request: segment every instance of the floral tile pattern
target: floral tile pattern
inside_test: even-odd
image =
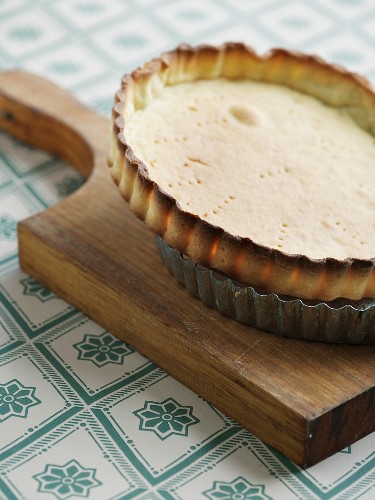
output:
[[[83,498],[92,500],[140,498],[144,500],[165,499],[187,500],[196,499],[265,500],[374,498],[375,484],[374,435],[370,435],[308,470],[302,470],[267,446],[209,404],[171,378],[136,351],[87,318],[35,280],[18,270],[17,222],[49,207],[79,189],[83,182],[82,176],[62,161],[0,132],[0,496],[25,500]],[[109,117],[114,93],[123,74],[163,51],[182,43],[218,43],[229,40],[243,40],[261,53],[273,46],[282,46],[317,54],[361,73],[375,81],[375,3],[371,0],[208,0],[204,2],[197,0],[71,0],[63,2],[43,0],[0,0],[0,70],[15,68],[34,72],[56,82],[101,114]]]
[[[37,281],[30,277],[28,277],[20,281],[24,288],[24,295],[38,298],[42,302],[46,302],[56,297],[56,295]]]
[[[141,430],[154,432],[159,438],[163,440],[173,435],[178,435],[187,436],[189,427],[199,422],[199,421],[192,413],[193,408],[189,406],[183,406],[171,398],[159,403],[152,401],[146,401],[144,407],[134,412],[140,421],[139,429]]]
[[[133,350],[120,340],[114,337],[108,332],[105,332],[99,336],[86,334],[83,341],[74,345],[78,352],[78,359],[90,361],[99,367],[104,366],[109,363],[118,364],[122,364],[124,356],[125,356],[133,352]]]
[[[24,387],[18,380],[14,379],[4,384],[0,384],[0,422],[12,417],[27,418],[28,414],[30,408],[41,403],[41,402],[35,395],[36,387]]]
[[[43,472],[34,476],[39,484],[38,491],[45,493],[52,493],[56,498],[64,500],[71,497],[78,497],[89,498],[90,490],[102,484],[95,476],[96,470],[83,467],[74,459],[62,466],[50,464],[48,464]]]
[[[10,215],[6,213],[2,214],[0,214],[0,239],[14,240],[16,238],[17,228],[17,221]]]
[[[211,500],[221,499],[222,500],[272,500],[269,496],[264,493],[265,487],[262,485],[254,485],[250,483],[245,479],[241,477],[239,477],[230,482],[215,481],[212,489],[204,492],[204,495]]]

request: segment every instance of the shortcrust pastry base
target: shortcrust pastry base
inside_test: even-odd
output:
[[[314,98],[282,86],[248,81],[204,80],[167,87],[146,108],[137,110],[126,125],[126,138],[136,156],[147,166],[150,178],[180,203],[182,210],[189,211],[212,224],[226,229],[229,233],[242,237],[249,237],[258,244],[280,249],[289,254],[303,254],[315,259],[330,258],[345,259],[354,255],[359,258],[367,259],[373,256],[375,245],[375,230],[369,231],[369,221],[374,227],[375,197],[375,143],[372,136],[360,128],[346,113],[323,104]]]
[[[126,126],[136,111],[145,108],[161,94],[166,87],[199,80],[214,80],[220,78],[254,81],[282,85],[315,98],[323,103],[348,115],[360,128],[375,136],[375,93],[370,84],[363,78],[327,63],[316,57],[279,49],[273,50],[263,56],[258,55],[242,44],[228,43],[219,47],[203,46],[198,47],[182,46],[150,62],[123,78],[122,88],[117,94],[113,114],[113,129],[109,164],[112,168],[112,176],[125,200],[129,202],[130,209],[151,229],[174,248],[188,256],[198,263],[212,269],[216,269],[233,279],[260,287],[266,291],[307,298],[314,298],[328,301],[341,297],[357,300],[363,297],[375,297],[375,257],[365,258],[355,255],[343,259],[327,256],[318,259],[303,253],[291,254],[278,247],[267,246],[254,240],[251,235],[244,237],[231,233],[225,228],[203,219],[191,211],[183,209],[179,201],[157,184],[150,176],[149,168],[134,153],[126,138]],[[368,223],[369,232],[373,229],[374,223],[371,219]],[[264,203],[258,208],[261,215]]]

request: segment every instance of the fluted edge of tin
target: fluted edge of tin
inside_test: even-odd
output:
[[[285,336],[306,340],[332,343],[375,344],[375,299],[364,299],[355,302],[347,300],[344,305],[334,307],[324,302],[313,305],[308,304],[302,299],[290,297],[281,297],[275,293],[262,293],[247,285],[241,285],[213,270],[197,264],[191,259],[171,247],[160,238],[156,238],[156,243],[162,259],[168,269],[175,279],[191,293],[208,306],[242,323],[261,330]]]

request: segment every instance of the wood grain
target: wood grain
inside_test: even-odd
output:
[[[0,127],[19,138],[68,160],[89,179],[83,187],[57,205],[19,224],[20,267],[117,336],[133,345],[139,351],[263,440],[303,467],[312,465],[375,430],[375,346],[330,345],[283,338],[246,327],[206,307],[176,283],[163,266],[155,248],[152,234],[131,214],[112,183],[105,163],[109,125],[107,121],[81,105],[69,95],[49,82],[29,74],[12,72],[0,74]]]

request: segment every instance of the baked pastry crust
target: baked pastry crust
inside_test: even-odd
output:
[[[255,286],[264,291],[312,299],[331,300],[340,297],[356,300],[375,296],[375,257],[370,259],[360,259],[355,256],[342,260],[334,258],[314,259],[306,255],[288,253],[256,243],[249,237],[239,237],[181,208],[178,201],[151,179],[146,165],[134,153],[124,137],[124,129],[127,120],[136,109],[145,107],[165,86],[202,79],[226,78],[231,79],[246,78],[254,81],[280,84],[314,97],[334,108],[343,109],[363,129],[375,137],[375,92],[366,79],[334,65],[330,65],[319,58],[277,48],[260,57],[251,48],[239,43],[228,43],[219,47],[201,46],[195,48],[185,45],[163,55],[124,77],[113,108],[113,123],[109,161],[112,171],[112,177],[131,210],[170,245],[202,265],[217,270],[238,281]]]

